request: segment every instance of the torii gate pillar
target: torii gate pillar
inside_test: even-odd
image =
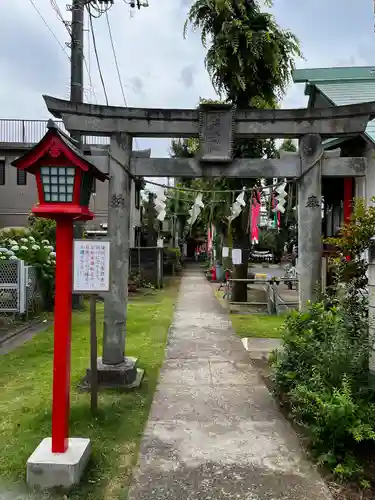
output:
[[[100,386],[109,388],[113,387],[130,388],[140,386],[144,371],[136,367],[137,359],[125,356],[127,310],[128,292],[127,288],[129,269],[129,239],[131,206],[130,202],[131,180],[130,175],[132,151],[132,136],[125,133],[112,135],[108,153],[109,157],[109,187],[108,234],[110,238],[111,253],[110,268],[111,293],[104,297],[104,317],[103,350],[102,357],[98,358],[98,381]]]
[[[299,290],[299,306],[300,310],[306,309],[307,302],[315,300],[321,278],[322,246],[321,185],[321,161],[323,154],[323,150],[321,138],[319,134],[308,134],[300,138],[299,143],[299,148],[301,164],[301,176],[298,183],[298,267],[300,283]]]

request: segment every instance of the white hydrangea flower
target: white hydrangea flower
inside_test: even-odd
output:
[[[48,245],[47,246],[51,244],[50,243],[48,240],[42,240],[43,245],[46,245],[44,246]]]
[[[32,250],[36,251],[40,249],[40,246],[36,244],[35,244],[31,246]]]
[[[9,244],[13,246],[18,245],[17,241],[13,240],[9,240]]]
[[[11,255],[9,258],[9,260],[18,260],[18,259],[15,255]]]
[[[28,239],[23,237],[23,238],[20,239],[20,242],[25,243],[29,242],[28,241]]]
[[[46,246],[45,249],[49,251],[54,251],[54,247],[50,245],[48,246]]]
[[[35,238],[31,236],[29,236],[28,239],[30,242],[35,242]]]
[[[19,250],[19,246],[16,244],[12,246],[11,249],[13,251],[18,251]]]
[[[28,247],[24,245],[20,247],[20,250],[27,251],[28,249]]]
[[[0,258],[0,260],[7,260],[7,257],[5,255],[1,255]]]
[[[56,252],[51,252],[50,255],[51,258],[56,257]]]
[[[6,254],[9,256],[13,256],[14,254],[15,253],[11,250],[7,250]]]

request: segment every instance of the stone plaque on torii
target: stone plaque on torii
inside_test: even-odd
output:
[[[314,300],[321,273],[322,230],[321,225],[321,176],[355,177],[366,176],[366,159],[362,157],[348,158],[340,157],[340,152],[324,152],[321,140],[333,137],[349,137],[364,133],[368,122],[375,117],[375,102],[316,109],[273,110],[263,109],[236,110],[232,105],[203,104],[197,109],[141,109],[83,104],[73,105],[68,101],[45,96],[45,101],[50,112],[57,118],[62,118],[67,130],[89,136],[111,136],[109,157],[111,184],[115,186],[123,203],[113,204],[110,199],[109,224],[108,232],[112,242],[111,282],[111,292],[105,302],[105,316],[106,332],[103,345],[103,362],[109,373],[119,370],[131,374],[136,361],[124,357],[125,343],[126,303],[128,264],[124,262],[119,268],[118,259],[128,260],[129,244],[129,218],[130,208],[127,203],[129,175],[153,177],[166,177],[293,178],[298,182],[298,220],[303,222],[298,225],[300,276],[299,297],[300,308],[305,307],[307,300]],[[176,158],[132,158],[132,137],[185,138],[193,137],[200,138],[200,149],[197,157],[192,159]],[[299,153],[288,153],[277,159],[233,159],[233,143],[235,138],[299,138]],[[92,157],[98,167],[105,169],[108,158]]]

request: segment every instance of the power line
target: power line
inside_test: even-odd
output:
[[[99,57],[97,49],[96,38],[94,29],[93,24],[91,12],[88,7],[89,20],[92,37],[95,56],[100,77],[107,107],[109,103],[106,89],[102,71],[101,68]]]
[[[33,0],[29,0],[31,4],[45,25],[54,38],[57,42],[64,53],[68,58],[69,59],[70,59],[68,54],[66,51],[66,49],[59,40],[56,35],[51,28],[48,23],[45,19]]]
[[[50,0],[51,5],[54,11],[56,12],[57,16],[67,30],[70,36],[71,36],[71,32],[70,23],[66,21],[65,20],[57,3],[56,0]]]
[[[125,93],[124,86],[122,81],[121,74],[117,57],[115,47],[109,16],[107,11],[105,11],[106,18],[109,35],[113,54],[114,59],[116,67],[118,78],[125,107],[128,107],[127,99]],[[139,147],[138,142],[136,138],[134,138],[135,145],[139,150]]]
[[[117,59],[115,47],[113,38],[112,33],[108,12],[106,11],[105,13],[110,40],[112,48],[113,55],[116,67],[119,82],[124,102],[126,107],[128,106],[127,104],[127,100],[125,94],[123,83],[121,77],[118,61]]]
[[[59,7],[56,1],[57,0],[50,0],[51,5],[54,11],[56,12],[57,16],[64,26],[64,27],[67,31],[69,35],[70,40],[72,36],[72,34],[71,27],[69,22],[65,20]],[[98,102],[92,80],[91,73],[88,63],[85,56],[83,54],[83,60],[87,74],[88,78],[90,94],[94,97],[95,103],[97,103]],[[89,37],[90,39],[90,35],[89,33]]]
[[[91,1],[90,6],[96,13],[96,15],[92,13],[92,17],[97,18],[101,17],[105,12],[106,14],[108,10],[112,7],[112,3],[110,2],[101,2],[102,4],[104,3],[104,5],[101,5],[99,2],[99,6],[97,3],[96,5],[94,1]]]

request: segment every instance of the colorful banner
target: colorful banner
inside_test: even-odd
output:
[[[259,223],[261,206],[260,198],[260,194],[257,190],[254,194],[251,201],[251,243],[259,243],[259,226],[258,228]]]

